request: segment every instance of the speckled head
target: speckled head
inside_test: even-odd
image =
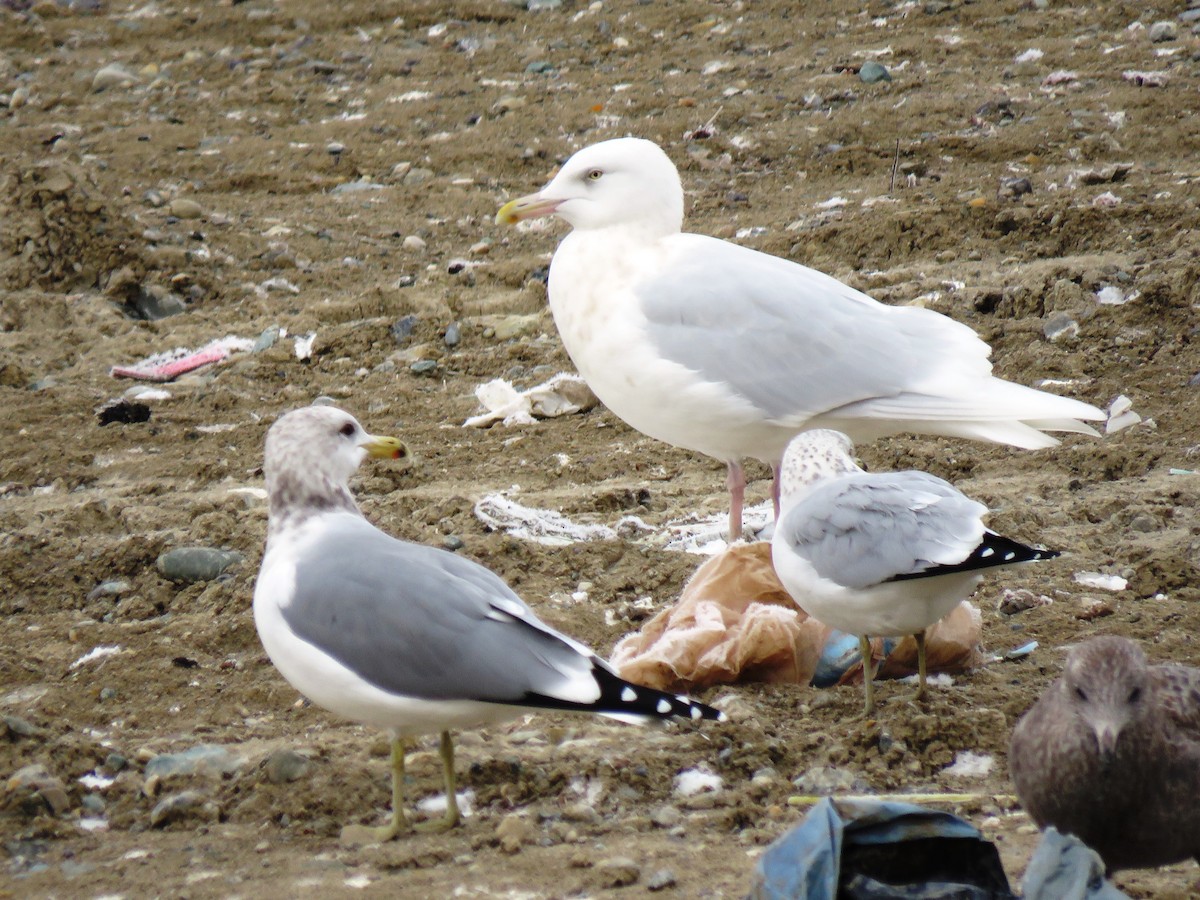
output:
[[[862,471],[854,460],[854,446],[849,437],[840,432],[827,429],[816,429],[802,432],[792,439],[785,452],[780,469],[781,501],[786,505],[788,500],[798,498],[820,482],[843,475]]]
[[[1122,731],[1140,718],[1150,706],[1151,679],[1147,659],[1141,647],[1132,640],[1115,636],[1101,636],[1071,648],[1060,683],[1068,707],[1095,733],[1099,751],[1104,756],[1110,756],[1115,752]]]
[[[310,406],[284,414],[269,429],[265,446],[264,469],[269,501],[269,529],[273,532],[287,523],[293,524],[313,513],[338,509],[357,510],[348,488],[348,481],[365,457],[399,458],[408,454],[405,446],[395,438],[374,436],[366,432],[352,415],[333,406]]]

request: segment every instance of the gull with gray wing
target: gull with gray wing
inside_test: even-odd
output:
[[[864,669],[865,711],[874,711],[873,667],[869,636],[913,636],[918,645],[919,699],[926,690],[925,629],[942,618],[976,590],[984,569],[1055,557],[1057,552],[1030,547],[991,532],[982,521],[988,509],[938,477],[919,471],[867,473],[856,464],[850,438],[829,429],[802,432],[788,444],[781,471],[782,507],[772,540],[772,562],[783,585],[801,608],[824,624],[859,637]]]
[[[318,705],[353,720],[387,729],[392,733],[393,807],[389,824],[375,829],[349,825],[342,834],[349,844],[390,839],[408,827],[403,805],[405,742],[425,733],[440,733],[448,812],[439,827],[458,823],[451,730],[510,719],[536,709],[593,713],[624,720],[724,718],[718,711],[690,699],[627,683],[588,648],[545,625],[497,575],[476,563],[443,550],[401,541],[375,528],[361,515],[347,482],[365,456],[398,457],[405,451],[399,440],[369,435],[350,414],[329,406],[313,406],[284,414],[268,431],[264,467],[269,497],[268,540],[254,595],[254,616],[259,635],[273,663],[294,687]]]

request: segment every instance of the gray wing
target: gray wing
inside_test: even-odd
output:
[[[668,271],[634,286],[652,340],[662,355],[695,371],[711,382],[723,382],[774,420],[801,420],[875,398],[890,398],[897,409],[930,406],[928,386],[943,369],[961,376],[988,376],[990,348],[968,327],[927,309],[887,307],[831,277],[798,264],[709,237],[687,234],[678,237]],[[731,352],[731,346],[748,348],[750,352]]]
[[[315,544],[297,565],[294,596],[281,612],[291,630],[375,685],[387,691],[424,699],[468,699],[493,702],[518,702],[531,693],[584,703],[595,697],[575,696],[581,690],[594,690],[593,665],[604,666],[587,649],[545,626],[501,579],[485,567],[442,550],[395,540],[361,519],[341,522]]]
[[[985,532],[982,519],[988,508],[962,494],[946,482],[924,472],[854,474],[820,485],[785,512],[778,525],[789,549],[808,561],[821,577],[855,590],[910,576],[938,566],[954,566],[968,559],[980,544]]]

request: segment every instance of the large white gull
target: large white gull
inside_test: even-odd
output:
[[[404,765],[407,740],[422,734],[439,732],[447,801],[446,816],[433,827],[450,827],[458,822],[451,729],[511,719],[538,708],[593,713],[636,722],[674,717],[719,719],[724,715],[702,703],[625,682],[588,648],[545,625],[499,576],[477,563],[444,550],[397,540],[376,528],[360,514],[347,482],[365,456],[399,457],[404,449],[398,439],[369,435],[351,415],[335,407],[313,406],[289,412],[274,423],[267,434],[264,468],[269,498],[267,547],[254,591],[253,610],[258,634],[273,663],[292,686],[319,705],[348,718],[390,730],[393,802],[389,823],[376,828],[353,824],[343,829],[343,841],[355,844],[388,840],[409,827],[404,809]]]
[[[549,274],[549,304],[565,347],[581,375],[604,404],[635,429],[663,441],[727,462],[731,539],[739,538],[745,480],[741,460],[754,457],[771,465],[775,474],[774,497],[778,513],[778,467],[789,438],[806,428],[834,428],[860,441],[900,432],[962,437],[1034,449],[1059,443],[1044,431],[1096,432],[1080,420],[1103,420],[1104,412],[1088,404],[1003,380],[991,375],[990,348],[969,327],[928,309],[887,306],[817,270],[708,236],[681,232],[685,199],[677,169],[660,147],[644,139],[622,138],[590,145],[574,154],[542,191],[505,203],[495,218],[502,224],[555,214],[573,227],[555,252]]]
[[[869,636],[914,636],[918,649],[919,699],[926,689],[925,630],[949,613],[976,590],[985,569],[1056,557],[1058,552],[1027,546],[986,529],[983,519],[988,507],[971,499],[940,478],[920,471],[866,473],[854,462],[852,441],[840,432],[822,429],[803,432],[789,443],[781,469],[782,508],[772,539],[772,562],[783,586],[802,609],[823,623],[859,638],[862,655],[866,714],[873,712],[873,667]]]

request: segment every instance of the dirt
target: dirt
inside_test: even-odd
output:
[[[6,420],[0,486],[0,777],[38,762],[66,789],[62,816],[12,787],[0,808],[4,896],[597,896],[629,874],[605,860],[632,858],[638,895],[661,868],[675,875],[668,897],[736,897],[746,893],[757,854],[804,814],[787,799],[830,765],[856,790],[969,792],[978,799],[951,806],[996,841],[1015,887],[1037,838],[1013,797],[1004,758],[1011,725],[1060,670],[1063,646],[1099,633],[1132,635],[1158,660],[1196,663],[1200,621],[1196,349],[1200,269],[1198,41],[1184,22],[1175,39],[1152,44],[1148,26],[1177,15],[1179,4],[861,3],[572,2],[541,12],[497,2],[103,2],[99,5],[0,2],[0,403]],[[465,429],[477,384],[502,375],[524,388],[571,367],[545,308],[545,268],[562,226],[514,232],[491,223],[502,201],[537,188],[579,146],[627,132],[659,141],[682,168],[690,227],[821,268],[891,303],[922,303],[967,323],[992,345],[998,373],[1105,405],[1126,394],[1142,423],[1037,453],[938,439],[893,438],[860,448],[871,468],[917,467],[942,475],[991,506],[997,530],[1068,551],[1061,559],[988,578],[976,597],[992,654],[1037,640],[1033,655],[963,674],[918,708],[907,684],[883,683],[878,717],[858,720],[859,689],[748,685],[707,690],[705,700],[734,699],[735,722],[694,730],[656,731],[550,715],[459,736],[459,773],[475,813],[455,832],[351,851],[336,841],[342,823],[379,821],[388,804],[385,747],[378,735],[302,703],[270,665],[256,638],[249,604],[266,525],[260,464],[264,431],[279,413],[325,395],[412,446],[413,463],[367,467],[354,485],[368,517],[397,536],[437,545],[456,536],[464,554],[501,573],[551,623],[605,651],[643,619],[675,596],[700,559],[624,539],[550,548],[487,530],[471,511],[482,494],[517,487],[520,501],[607,525],[632,512],[651,524],[726,508],[721,466],[640,436],[603,409],[519,428]],[[145,422],[101,426],[95,410],[129,388],[109,367],[231,335],[253,340],[270,327],[316,336],[310,359],[298,360],[291,337],[176,380]],[[146,759],[201,744],[227,744],[246,763],[232,775],[144,781]],[[237,550],[245,559],[219,580],[181,586],[159,574],[159,554],[189,544]],[[1118,877],[1134,897],[1195,897],[1192,864]],[[439,791],[436,748],[428,741],[410,763],[412,799]],[[293,783],[273,784],[263,761],[283,747],[311,757],[310,769]],[[676,797],[673,776],[700,765],[725,779],[721,793]],[[189,816],[152,828],[155,803],[185,789],[200,795]],[[996,759],[986,777],[957,779],[942,770],[967,749]],[[1004,589],[1026,588],[1054,602],[1009,617],[996,610]],[[1129,587],[1109,594],[1074,582],[1080,570],[1124,576]],[[79,782],[116,753],[129,762],[103,790]],[[1043,329],[1058,314],[1074,319],[1079,334],[1048,341]],[[117,62],[133,79],[95,91],[96,72]],[[869,58],[885,64],[892,80],[866,85],[857,72]],[[152,322],[137,313],[166,301],[187,310]],[[768,496],[767,471],[753,466],[752,499]],[[1095,292],[1112,285],[1127,304],[1099,304]],[[398,342],[391,326],[414,315],[414,333]],[[1149,86],[1127,72],[1165,73],[1165,84]],[[383,187],[335,193],[358,179]],[[587,581],[586,602],[561,603]],[[96,647],[120,650],[77,663]]]

